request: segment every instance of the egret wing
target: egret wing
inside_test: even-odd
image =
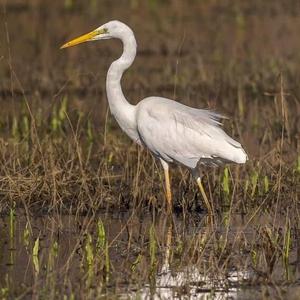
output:
[[[244,152],[240,144],[231,138],[222,130],[220,120],[222,116],[208,110],[202,110],[188,107],[177,102],[163,98],[151,97],[143,100],[138,107],[137,120],[138,131],[142,142],[157,156],[168,162],[177,161],[191,168],[195,168],[198,162],[219,164],[218,163],[226,161],[237,161],[236,155],[241,153],[236,153],[236,150]]]

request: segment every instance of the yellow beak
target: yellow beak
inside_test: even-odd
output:
[[[61,49],[74,46],[78,44],[86,42],[92,40],[95,36],[99,35],[104,32],[97,30],[95,30],[88,33],[74,39],[66,43],[59,48]]]

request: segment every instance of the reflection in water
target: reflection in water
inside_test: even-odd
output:
[[[136,296],[138,296],[143,299],[148,299],[152,297],[154,299],[170,299],[184,297],[191,299],[237,299],[238,297],[239,288],[233,286],[248,278],[248,274],[234,271],[223,277],[214,278],[214,280],[200,273],[196,267],[187,267],[182,271],[174,274],[167,266],[163,266],[162,270],[156,279],[155,285],[156,286],[154,294],[150,286],[146,286],[137,292]]]
[[[169,222],[166,233],[165,254],[164,261],[160,271],[155,279],[154,287],[147,284],[131,297],[142,299],[180,299],[184,298],[193,299],[237,299],[239,291],[238,284],[239,284],[249,278],[249,272],[233,271],[223,275],[219,274],[213,277],[208,275],[203,275],[195,265],[186,266],[180,272],[172,272],[170,265],[170,259],[172,243],[173,227],[172,222]],[[204,234],[205,235],[209,234],[210,227],[208,227]]]

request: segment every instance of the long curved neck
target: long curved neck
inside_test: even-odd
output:
[[[128,69],[133,62],[136,55],[136,49],[137,47],[135,38],[133,32],[129,29],[121,39],[123,43],[123,53],[121,57],[117,60],[112,63],[108,71],[107,75],[106,86],[107,96],[111,112],[114,116],[120,126],[131,138],[136,139],[136,136],[131,131],[136,128],[135,119],[135,106],[130,104],[126,99],[122,91],[121,84],[121,79],[123,74],[126,69]]]

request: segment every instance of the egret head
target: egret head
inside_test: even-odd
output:
[[[118,38],[122,39],[128,30],[131,31],[131,29],[125,24],[119,21],[111,21],[107,23],[86,34],[80,36],[64,44],[61,48],[65,48],[77,45],[78,44],[90,41],[102,40],[105,39]]]

